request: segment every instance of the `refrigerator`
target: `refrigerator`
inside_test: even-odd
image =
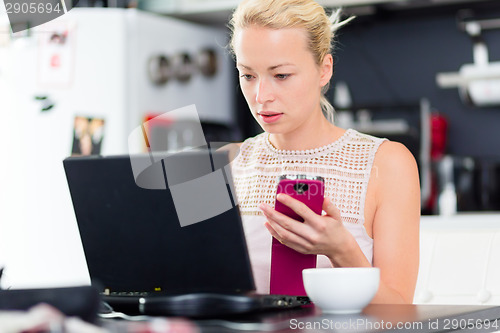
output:
[[[226,48],[228,37],[227,30],[202,25],[132,9],[110,8],[76,8],[55,20],[26,31],[12,34],[5,16],[0,16],[0,115],[3,127],[0,131],[1,152],[0,175],[0,267],[6,268],[0,284],[2,288],[30,288],[90,284],[89,277],[62,163],[63,159],[73,154],[95,154],[108,155],[133,153],[146,150],[143,142],[128,141],[129,134],[148,119],[188,105],[196,105],[200,122],[230,128],[234,127],[233,102],[236,86],[233,76],[234,64]],[[175,128],[175,120],[168,127]]]

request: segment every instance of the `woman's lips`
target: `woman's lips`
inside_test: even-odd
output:
[[[258,115],[261,120],[266,123],[271,123],[275,122],[280,119],[283,114],[284,113],[270,112],[262,111],[264,112],[258,112]]]

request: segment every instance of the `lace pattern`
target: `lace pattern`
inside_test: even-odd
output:
[[[311,150],[299,151],[278,150],[269,142],[269,133],[263,133],[247,140],[243,143],[239,154],[232,164],[233,174],[241,215],[263,215],[257,205],[264,202],[274,207],[275,195],[279,176],[283,174],[304,174],[312,176],[322,176],[325,180],[325,196],[331,198],[341,212],[343,222],[358,224],[364,224],[364,209],[367,187],[376,151],[384,139],[377,138],[349,129],[336,141],[328,145]]]

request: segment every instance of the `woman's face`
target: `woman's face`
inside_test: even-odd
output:
[[[321,66],[316,65],[312,52],[308,49],[306,31],[298,28],[274,29],[252,26],[236,32],[234,36],[234,48],[242,91],[254,117],[265,131],[274,134],[289,134],[301,129],[309,129],[308,125],[314,126],[319,121],[325,121],[320,106],[321,88],[329,82],[332,74],[332,60],[331,55],[327,55]]]

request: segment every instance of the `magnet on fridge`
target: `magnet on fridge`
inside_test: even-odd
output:
[[[105,120],[100,118],[76,116],[74,122],[73,136],[72,153],[73,156],[78,155],[99,155],[101,152],[101,148],[104,136],[104,126]]]
[[[212,49],[207,48],[202,50],[198,52],[196,61],[198,69],[205,77],[210,77],[214,76],[217,72],[217,57],[215,51]]]
[[[37,66],[38,83],[39,87],[60,88],[68,88],[73,84],[75,71],[76,29],[74,22],[59,21],[61,22],[47,24],[43,28],[50,33],[40,34],[39,39],[39,50]]]
[[[41,112],[45,112],[51,110],[55,105],[55,103],[47,96],[35,96],[35,100],[42,102],[41,103]]]
[[[167,56],[163,55],[156,55],[149,58],[148,64],[148,76],[151,82],[156,85],[159,86],[166,84],[172,76],[172,72],[171,61]]]
[[[174,77],[179,81],[183,83],[187,83],[191,79],[193,72],[193,65],[192,60],[189,54],[185,53],[180,53],[173,57],[173,65]]]

